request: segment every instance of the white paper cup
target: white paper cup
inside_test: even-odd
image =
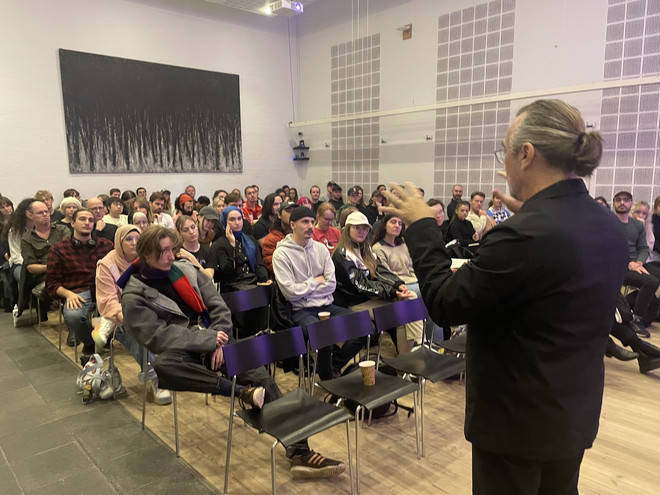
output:
[[[317,316],[318,316],[319,320],[326,320],[330,318],[330,312],[324,311],[323,312],[319,312]]]

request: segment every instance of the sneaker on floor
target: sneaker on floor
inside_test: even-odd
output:
[[[294,456],[291,460],[291,465],[290,472],[293,479],[315,479],[335,477],[341,474],[345,471],[346,467],[343,462],[327,458],[313,451],[308,454],[303,456]]]
[[[154,403],[158,405],[167,405],[171,403],[172,399],[171,394],[169,390],[163,389],[158,388],[158,382],[157,378],[152,380],[149,380],[148,385],[149,392],[152,398]]]
[[[101,348],[105,347],[109,339],[112,335],[116,327],[115,323],[110,320],[106,318],[102,317],[100,322],[93,330],[91,335],[95,343]]]
[[[636,332],[636,333],[642,337],[649,338],[651,337],[650,333],[642,321],[641,318],[637,317],[633,320],[632,324],[633,328]]]
[[[262,387],[244,387],[240,392],[238,399],[239,401],[239,405],[244,409],[252,408],[256,408],[261,409],[264,403],[265,397],[265,389]]]

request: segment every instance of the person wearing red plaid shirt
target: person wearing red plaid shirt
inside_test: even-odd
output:
[[[77,341],[83,343],[81,363],[83,366],[95,350],[95,345],[91,335],[93,329],[89,315],[95,305],[92,299],[92,289],[94,285],[97,262],[113,249],[113,243],[102,237],[92,238],[95,221],[94,215],[87,209],[79,209],[73,216],[72,226],[73,234],[71,238],[57,242],[50,250],[47,263],[46,289],[49,295],[66,300],[63,310],[63,315],[66,325],[75,335]]]

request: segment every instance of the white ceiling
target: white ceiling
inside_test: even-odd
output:
[[[149,5],[153,7],[169,10],[186,15],[190,15],[213,19],[217,19],[226,18],[228,9],[234,9],[263,15],[263,8],[273,0],[129,0],[134,2]],[[311,4],[320,2],[322,0],[298,0],[306,8]]]

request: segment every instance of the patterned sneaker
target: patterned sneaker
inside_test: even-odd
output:
[[[265,397],[265,389],[262,387],[244,387],[240,392],[238,399],[239,401],[239,405],[244,409],[252,408],[256,408],[261,409],[264,403]]]
[[[346,467],[343,462],[327,458],[313,451],[308,454],[303,456],[294,456],[291,460],[290,475],[295,479],[315,479],[335,477],[341,474],[345,471]]]

